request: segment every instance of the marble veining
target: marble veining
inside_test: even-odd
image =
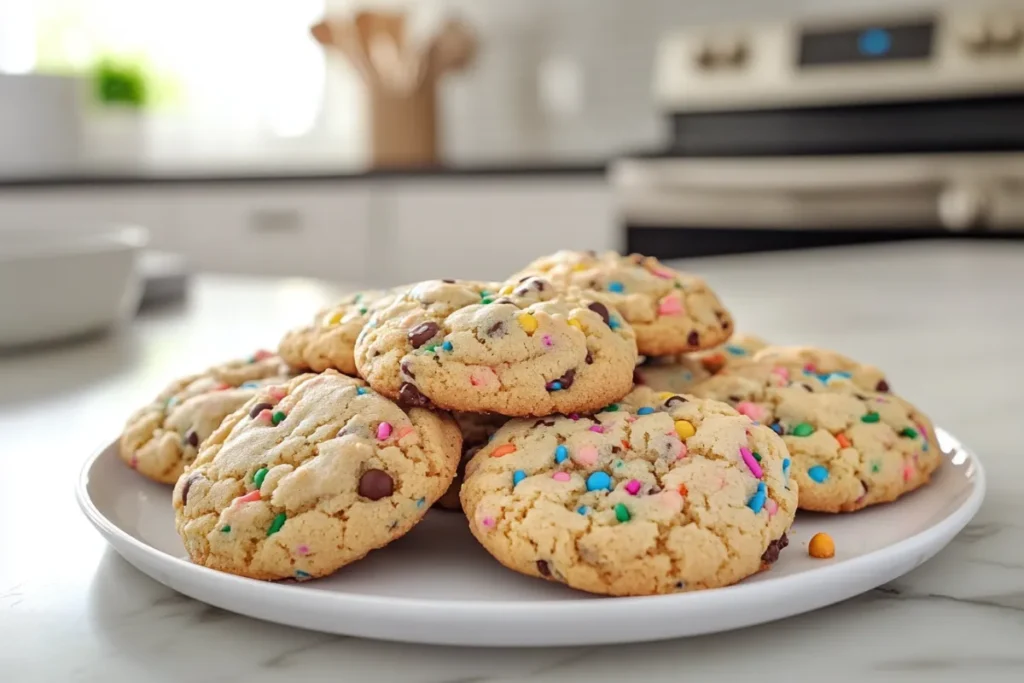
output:
[[[304,319],[335,293],[315,284],[209,277],[198,279],[191,302],[182,309],[142,318],[117,336],[29,356],[0,356],[0,458],[0,681],[209,682],[354,681],[432,683],[528,681],[532,683],[708,680],[723,674],[740,680],[1003,681],[1024,681],[1024,456],[1020,451],[1018,381],[1024,378],[1024,361],[1020,356],[1024,319],[1018,311],[1024,291],[1024,245],[957,242],[901,244],[700,260],[686,265],[706,276],[735,314],[741,328],[781,342],[829,345],[886,368],[893,385],[979,453],[988,473],[989,495],[977,517],[945,550],[907,575],[877,590],[826,609],[742,631],[674,641],[599,648],[509,649],[445,648],[369,641],[310,632],[244,618],[176,594],[135,570],[112,551],[77,511],[71,494],[80,463],[91,449],[118,431],[128,410],[151,396],[168,377],[240,352],[235,341],[252,338],[254,345],[273,346],[281,328]]]

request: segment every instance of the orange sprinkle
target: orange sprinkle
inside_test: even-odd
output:
[[[688,490],[685,484],[680,484],[679,488],[678,489],[680,494],[684,496],[684,497],[688,495]]]
[[[852,444],[848,437],[842,433],[838,433],[835,437],[841,448],[851,448]]]
[[[415,431],[413,427],[408,425],[399,429],[397,433],[397,439],[400,440],[406,436],[414,432]]]
[[[504,456],[512,453],[517,450],[515,446],[511,444],[503,444],[494,449],[489,456],[495,458]]]
[[[811,557],[822,559],[834,558],[835,550],[834,540],[826,533],[817,533],[812,537],[808,546],[808,552]]]
[[[704,357],[701,361],[702,365],[710,372],[716,372],[724,366],[725,362],[725,358],[723,354],[717,353]]]
[[[621,440],[622,445],[626,450],[630,449],[630,445],[629,442],[624,439]]]

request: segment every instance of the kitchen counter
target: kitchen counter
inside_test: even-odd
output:
[[[50,349],[34,355],[0,356],[0,456],[5,460],[0,483],[0,681],[201,681],[205,682],[356,681],[643,681],[714,680],[708,674],[729,673],[731,680],[779,680],[791,674],[801,680],[952,681],[1024,680],[1024,461],[1016,437],[1020,424],[1021,341],[1024,337],[1024,246],[1015,244],[917,242],[693,261],[689,267],[709,278],[744,329],[780,343],[810,343],[833,347],[886,368],[892,385],[979,453],[988,473],[989,494],[976,519],[948,548],[909,575],[860,597],[820,611],[737,632],[671,642],[612,647],[516,650],[459,649],[372,642],[302,631],[240,617],[182,597],[136,571],[107,546],[75,507],[72,486],[89,451],[115,436],[128,412],[177,374],[275,343],[281,328],[302,320],[335,293],[307,281],[203,277],[185,306],[146,314],[119,334],[73,347]]]

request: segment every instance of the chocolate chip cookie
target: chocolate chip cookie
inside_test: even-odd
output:
[[[408,532],[450,485],[460,458],[461,436],[451,416],[416,408],[406,411],[366,387],[364,382],[329,370],[319,375],[301,375],[282,387],[263,390],[221,424],[203,446],[195,462],[176,483],[173,496],[177,530],[193,563],[256,579],[312,578],[326,576]]]
[[[436,280],[421,283],[398,296],[390,305],[374,313],[355,344],[357,371],[380,393],[408,405],[433,406],[462,412],[489,412],[510,416],[593,411],[629,393],[637,355],[634,332],[617,311],[590,296],[590,292],[560,291],[541,278],[531,278],[517,285]]]
[[[865,390],[844,374],[802,371],[766,359],[737,362],[692,389],[695,395],[726,401],[740,412],[778,432],[785,441],[792,457],[791,475],[800,487],[800,509],[824,512],[848,512],[892,500],[927,483],[942,459],[931,421],[908,402],[894,395]]]
[[[149,404],[136,411],[128,420],[120,438],[119,453],[123,461],[143,475],[161,483],[174,484],[184,469],[195,457],[201,444],[220,424],[225,417],[239,408],[264,387],[285,382],[292,376],[279,357],[267,351],[259,351],[250,358],[233,361],[212,368],[203,373],[188,376],[173,382]]]
[[[767,427],[756,425],[724,403],[639,389],[597,416],[515,419],[505,424],[468,464],[461,497],[473,536],[502,564],[519,572],[590,592],[612,595],[646,595],[696,590],[729,585],[755,573],[777,558],[797,509],[797,485],[787,479],[789,461],[784,442]]]
[[[732,319],[715,294],[702,279],[666,267],[655,258],[635,254],[624,256],[611,252],[600,255],[589,252],[559,251],[552,255],[537,259],[508,281],[513,282],[535,275],[547,278],[558,287],[572,286],[597,291],[602,302],[619,310],[635,331],[640,355],[662,356],[696,351],[713,347],[726,341],[733,331]]]

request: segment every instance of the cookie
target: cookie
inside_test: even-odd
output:
[[[641,387],[608,410],[591,417],[553,416],[534,420],[516,419],[505,424],[468,464],[461,499],[474,537],[503,565],[518,572],[594,593],[613,595],[650,595],[712,588],[736,583],[777,559],[797,509],[797,485],[786,480],[788,457],[783,440],[765,426],[757,426],[724,403],[655,392]]]
[[[497,284],[438,280],[419,283],[373,315],[354,347],[358,372],[380,393],[409,405],[433,405],[450,410],[520,416],[594,411],[629,392],[637,356],[634,332],[614,310],[585,293],[556,290],[544,279],[534,278],[514,287],[508,285],[499,294]]]
[[[667,391],[675,393],[688,393],[692,387],[716,373],[733,361],[748,357],[768,345],[762,338],[747,334],[733,335],[726,344],[707,351],[689,354],[679,354],[671,356],[649,357],[643,359],[634,376],[634,383],[646,386],[658,391]]]
[[[864,390],[843,375],[797,372],[765,360],[749,360],[735,363],[692,389],[695,395],[726,401],[748,416],[768,425],[783,437],[792,456],[792,475],[800,488],[800,509],[824,512],[847,512],[894,500],[928,482],[933,471],[941,464],[941,454],[930,420],[908,402],[894,395]]]
[[[732,362],[748,358],[770,345],[763,339],[755,335],[739,333],[732,336],[728,342],[713,349],[695,354],[691,357],[697,360],[708,374],[715,374]]]
[[[295,370],[320,372],[332,368],[353,376],[356,371],[353,352],[355,341],[368,319],[373,307],[386,305],[390,300],[390,293],[383,291],[364,291],[349,296],[333,306],[319,311],[311,324],[287,332],[279,344],[278,353]]]
[[[462,456],[455,479],[449,489],[437,502],[438,507],[448,510],[457,511],[461,510],[461,504],[459,500],[459,494],[464,477],[465,465],[503,424],[508,421],[509,417],[493,414],[471,413],[455,413],[454,417],[460,429],[462,436]]]
[[[613,252],[597,255],[592,252],[559,251],[552,255],[538,259],[509,280],[513,282],[532,275],[538,275],[549,279],[558,287],[574,286],[599,292],[601,301],[617,309],[634,329],[640,354],[646,356],[663,356],[708,349],[726,341],[732,332],[733,324],[731,317],[716,295],[702,279],[666,267],[655,258],[635,254],[625,257]]]
[[[326,576],[408,532],[450,485],[460,457],[461,435],[452,417],[417,408],[407,411],[368,389],[362,381],[329,370],[322,374],[298,376],[286,385],[263,391],[226,419],[204,444],[195,462],[177,482],[173,496],[177,530],[192,561],[211,568],[257,579],[312,578]]]
[[[203,373],[187,376],[172,383],[148,405],[136,411],[128,420],[120,438],[119,453],[123,461],[143,475],[161,483],[174,484],[186,466],[194,460],[202,443],[220,424],[223,419],[249,401],[261,387],[286,382],[289,378],[288,370],[276,355],[260,350],[250,359],[233,361],[212,368]]]
[[[792,373],[801,373],[806,376],[816,375],[826,380],[830,378],[848,379],[854,384],[864,390],[886,393],[890,392],[890,386],[882,370],[874,366],[860,363],[834,351],[807,346],[768,346],[757,351],[754,355],[755,360],[762,360],[787,369]]]

